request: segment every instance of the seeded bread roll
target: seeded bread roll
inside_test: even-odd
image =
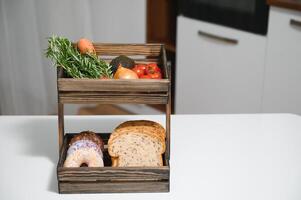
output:
[[[134,166],[138,167],[145,166],[163,166],[162,154],[165,152],[165,131],[163,127],[155,122],[149,121],[140,120],[138,121],[131,121],[123,123],[117,127],[113,133],[112,133],[108,142],[108,151],[112,159],[112,167],[125,167]]]

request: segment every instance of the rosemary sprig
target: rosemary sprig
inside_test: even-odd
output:
[[[51,59],[54,63],[54,65],[58,67],[62,67],[68,75],[74,78],[99,78],[103,77],[112,78],[112,74],[111,67],[103,60],[99,59],[97,55],[91,54],[80,54],[80,53],[67,38],[54,36],[48,38],[48,47],[46,50],[46,57]]]

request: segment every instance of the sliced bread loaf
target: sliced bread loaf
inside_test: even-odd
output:
[[[155,125],[155,122],[147,121],[130,121],[124,123],[117,127],[113,133],[112,133],[108,142],[108,149],[109,153],[112,158],[112,167],[139,166],[162,166],[163,164],[162,155],[165,151],[165,132],[164,128],[160,125]]]
[[[131,121],[127,121],[117,126],[113,132],[110,137],[110,139],[112,139],[120,135],[129,131],[133,131],[140,132],[146,134],[153,135],[161,138],[164,143],[166,135],[165,132],[165,128],[164,130],[163,126],[156,122],[147,120],[133,120]]]

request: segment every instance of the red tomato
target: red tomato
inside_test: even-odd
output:
[[[157,67],[157,63],[149,63],[148,66]]]
[[[151,79],[151,75],[143,75],[139,77],[142,79]]]
[[[162,79],[162,76],[160,72],[156,72],[152,74],[150,74],[150,75],[152,79]]]
[[[150,63],[146,65],[144,64],[139,64],[135,65],[135,66],[132,70],[136,72],[136,74],[140,77],[138,78],[145,79],[162,79],[161,69],[158,67],[156,63]]]
[[[146,69],[146,73],[148,74],[152,74],[156,72],[161,72],[161,69],[157,66],[158,65],[154,63],[150,63],[150,65],[149,63]]]
[[[146,70],[147,66],[144,64],[138,64],[134,67],[136,67],[142,70]]]
[[[139,77],[145,74],[145,70],[142,69],[137,66],[136,66],[132,69],[138,76]]]

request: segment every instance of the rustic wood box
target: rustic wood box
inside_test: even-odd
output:
[[[91,79],[81,79],[67,78],[62,70],[58,67],[57,79],[58,101],[58,116],[59,138],[60,156],[57,168],[57,174],[59,193],[110,193],[133,192],[169,192],[170,168],[169,164],[170,150],[170,124],[171,104],[170,87],[171,89],[170,73],[170,69],[166,61],[166,55],[164,45],[160,44],[106,44],[94,43],[97,55],[108,57],[107,62],[111,61],[108,56],[114,56],[125,55],[135,58],[136,63],[142,63],[157,62],[163,73],[163,79],[157,80],[137,79],[139,80],[119,80],[109,79],[105,80]],[[105,167],[93,168],[94,167],[64,168],[63,164],[65,160],[69,142],[73,134],[65,134],[64,127],[64,104],[68,103],[77,103],[81,104],[94,103],[114,104],[123,103],[146,104],[166,104],[166,151],[163,156],[164,166],[160,167],[111,167],[111,161],[106,148],[104,154]],[[106,144],[108,140],[110,133],[100,133]]]

